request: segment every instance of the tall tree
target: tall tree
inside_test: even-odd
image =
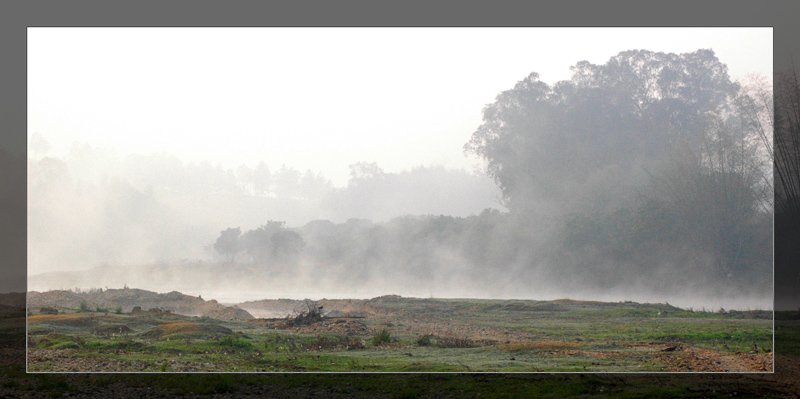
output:
[[[614,261],[625,259],[640,262],[648,257],[627,244],[637,231],[648,232],[649,248],[665,248],[664,252],[700,254],[695,267],[728,275],[765,274],[771,262],[771,181],[765,173],[768,159],[758,137],[770,135],[754,127],[752,121],[764,115],[749,116],[745,105],[754,101],[728,76],[726,68],[709,49],[683,54],[669,54],[638,50],[621,52],[601,66],[582,61],[573,66],[571,79],[548,86],[534,72],[483,109],[483,121],[465,146],[465,151],[483,157],[488,163],[488,172],[500,186],[508,207],[519,216],[545,213],[561,221],[565,232],[565,249],[572,250],[581,264],[597,264],[596,255],[610,256]]]
[[[52,148],[48,141],[37,132],[35,132],[31,137],[29,144],[29,151],[39,158],[46,155],[48,151]]]
[[[222,255],[226,256],[229,263],[234,261],[236,254],[240,252],[243,248],[240,238],[241,236],[241,230],[238,226],[237,228],[229,228],[222,231],[213,246],[215,250]]]
[[[370,180],[375,181],[382,180],[385,175],[383,169],[378,166],[376,162],[369,163],[365,162],[357,162],[357,163],[349,165],[350,171],[350,175],[349,184],[358,184],[359,182],[370,181]]]
[[[277,259],[285,261],[295,261],[305,246],[305,242],[299,234],[290,230],[282,230],[273,234],[270,238],[272,255]]]
[[[253,171],[252,176],[254,190],[256,195],[264,196],[269,195],[273,182],[272,175],[268,167],[262,160],[256,167]]]
[[[242,188],[245,193],[249,194],[253,194],[254,188],[253,170],[246,165],[242,164],[237,168],[235,173],[238,184]]]
[[[776,180],[775,198],[776,204],[776,212],[781,214],[780,220],[787,230],[796,233],[800,233],[800,83],[796,69],[792,69],[775,75],[775,101],[774,105],[775,113],[774,161],[774,168]]]
[[[483,122],[463,149],[487,160],[489,174],[495,179],[510,207],[520,210],[540,208],[547,204],[555,204],[554,210],[570,211],[569,206],[584,207],[587,190],[595,194],[610,186],[615,188],[602,193],[609,200],[595,205],[600,208],[611,208],[631,191],[624,188],[634,183],[630,180],[640,175],[641,166],[663,157],[669,146],[683,141],[696,150],[703,142],[708,113],[728,104],[738,91],[737,85],[729,80],[726,68],[709,49],[678,55],[638,50],[622,52],[603,65],[595,65],[585,61],[575,64],[572,79],[550,86],[539,80],[538,74],[533,73],[509,90],[502,92],[494,102],[483,109]],[[593,184],[599,178],[607,180],[599,187]]]
[[[292,167],[287,167],[284,163],[279,170],[275,172],[274,178],[275,182],[275,189],[276,195],[280,198],[295,198],[299,195],[300,189],[300,183],[301,173]]]
[[[255,263],[264,265],[269,261],[271,248],[271,236],[285,228],[284,222],[270,221],[265,224],[253,230],[249,230],[242,235],[242,244],[243,248],[252,258]]]
[[[800,80],[797,73],[797,68],[793,65],[792,69],[775,74],[774,79],[775,96],[774,101],[775,122],[774,127],[774,165],[775,187],[774,195],[775,205],[775,297],[777,306],[794,309],[800,302],[796,288],[800,282],[800,248],[797,244],[800,239]]]
[[[331,182],[320,173],[315,174],[309,169],[303,175],[300,182],[301,196],[307,199],[319,199],[325,195],[325,194],[333,189]]]

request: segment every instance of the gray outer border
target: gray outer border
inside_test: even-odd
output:
[[[711,0],[700,2],[681,0],[669,2],[643,2],[635,0],[616,0],[600,2],[589,0],[572,0],[539,4],[516,1],[501,1],[482,3],[462,1],[406,2],[379,3],[370,0],[278,2],[239,1],[217,2],[206,0],[144,1],[121,3],[111,3],[99,0],[59,1],[30,0],[25,2],[3,3],[0,12],[0,46],[4,51],[0,84],[3,88],[0,103],[0,117],[6,134],[0,136],[0,146],[15,155],[26,153],[26,104],[19,99],[26,98],[26,66],[26,27],[31,26],[521,26],[773,26],[776,52],[774,67],[775,71],[788,69],[792,60],[787,54],[798,55],[794,41],[800,29],[794,20],[800,13],[800,3],[793,0],[776,0],[767,2]],[[2,276],[18,274],[26,265],[5,264]],[[791,270],[775,269],[774,279],[786,277]],[[15,226],[20,235],[26,230],[23,226]],[[795,291],[780,294],[787,296],[799,296]],[[22,249],[5,247],[2,251],[18,251]],[[773,350],[773,373],[775,368]]]

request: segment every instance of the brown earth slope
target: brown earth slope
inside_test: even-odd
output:
[[[86,292],[78,292],[59,290],[41,292],[33,291],[29,292],[28,301],[28,308],[35,311],[43,307],[52,307],[61,311],[78,309],[84,302],[92,311],[99,307],[112,311],[117,307],[122,307],[122,311],[129,312],[137,306],[144,310],[159,309],[185,315],[205,316],[223,320],[244,320],[254,318],[248,312],[237,307],[228,307],[220,304],[215,300],[206,301],[199,297],[190,296],[174,291],[167,293],[159,293],[137,289],[109,289]]]

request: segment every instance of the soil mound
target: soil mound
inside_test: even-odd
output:
[[[220,304],[213,300],[212,300],[202,305],[201,310],[201,316],[208,317],[220,320],[233,321],[249,320],[254,318],[251,314],[237,306],[227,307]]]
[[[29,293],[29,308],[34,309],[45,307],[52,307],[59,310],[74,310],[85,304],[90,309],[102,308],[107,309],[114,309],[120,306],[124,312],[131,312],[134,308],[145,309],[158,309],[162,311],[186,315],[201,315],[222,320],[244,320],[254,318],[246,311],[236,307],[230,308],[223,306],[214,300],[206,301],[199,297],[185,295],[176,291],[163,294],[139,289],[126,288],[122,289],[95,290],[87,292],[78,292],[59,290],[40,292],[33,291]]]

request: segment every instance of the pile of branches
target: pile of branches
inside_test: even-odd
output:
[[[295,316],[287,318],[287,325],[295,326],[300,325],[308,325],[316,323],[323,319],[323,314],[322,312],[323,306],[319,305],[316,301],[307,300],[305,302],[305,309],[295,310]]]

